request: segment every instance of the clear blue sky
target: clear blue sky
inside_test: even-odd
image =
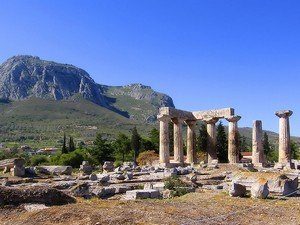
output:
[[[2,0],[0,7],[0,62],[16,54],[27,54],[39,56],[44,59],[73,64],[86,70],[99,83],[111,85],[124,85],[130,83],[141,83],[152,86],[156,90],[169,94],[173,99],[177,108],[188,110],[198,110],[225,107],[234,107],[237,114],[243,116],[239,126],[252,126],[252,120],[261,118],[265,129],[278,131],[278,120],[273,111],[281,109],[291,109],[295,112],[291,119],[291,131],[293,135],[300,135],[300,0],[294,0],[185,0],[96,0],[58,0],[41,1],[37,0]]]

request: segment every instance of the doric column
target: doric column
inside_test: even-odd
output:
[[[183,146],[182,128],[182,126],[183,120],[178,118],[173,118],[172,121],[174,125],[174,162],[177,163],[182,164],[184,163]]]
[[[291,152],[290,145],[290,131],[289,118],[293,113],[292,111],[288,110],[284,110],[282,111],[278,111],[274,114],[280,118],[279,121],[279,157],[278,162],[284,165],[286,165],[290,164],[291,158],[291,157],[290,150]]]
[[[207,127],[208,140],[207,145],[207,159],[208,163],[211,163],[212,160],[219,159],[217,158],[216,145],[216,123],[217,123],[219,119],[217,118],[210,118],[208,119],[204,119],[205,123],[206,121]]]
[[[164,166],[168,166],[170,162],[169,142],[169,124],[170,118],[167,116],[159,116],[157,117],[160,122],[160,132],[159,136],[160,140],[159,149],[159,159],[160,163]]]
[[[225,119],[229,122],[228,131],[228,159],[229,163],[237,163],[239,162],[239,158],[238,133],[238,127],[237,122],[242,118],[239,116],[233,116]]]
[[[262,121],[258,120],[254,120],[256,121],[253,121],[252,140],[252,163],[255,165],[263,165],[264,163],[264,154],[262,138],[263,138],[262,123]]]
[[[195,126],[197,121],[191,120],[187,120],[189,121],[185,121],[187,125],[187,163],[193,164],[194,162],[194,157],[195,151],[194,153],[195,145],[195,141],[194,143],[195,137]]]

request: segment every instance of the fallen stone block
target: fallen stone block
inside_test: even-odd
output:
[[[50,174],[55,175],[71,175],[73,170],[71,166],[36,166],[35,169],[36,173],[40,173],[50,175]]]
[[[32,203],[50,205],[62,205],[76,202],[76,200],[72,197],[59,190],[53,188],[45,187],[39,187],[35,186],[37,187],[28,187],[24,188],[18,187],[19,188],[0,187],[0,204],[5,205],[16,205],[28,203]]]
[[[97,175],[97,179],[98,179],[100,183],[105,183],[109,181],[110,179],[110,175],[106,174],[97,174],[96,177]]]
[[[104,170],[102,171],[106,173],[109,172],[113,172],[114,170],[114,166],[113,162],[109,161],[105,161],[102,168]]]
[[[244,197],[246,194],[246,187],[243,185],[236,183],[233,182],[231,186],[229,191],[229,195],[232,197]]]
[[[144,190],[138,190],[126,191],[126,194],[125,199],[130,200],[142,199],[151,198],[159,198],[159,195],[160,197],[159,191],[152,189],[146,189]]]
[[[269,193],[269,191],[268,182],[263,180],[259,180],[257,181],[252,185],[251,190],[251,197],[254,198],[264,199],[268,197]]]
[[[286,195],[288,195],[296,191],[298,187],[298,176],[291,178],[290,178],[285,175],[282,175],[277,178],[277,179],[268,181],[269,190],[272,192],[279,193],[285,196]]]

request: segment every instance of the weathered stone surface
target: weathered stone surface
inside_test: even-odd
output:
[[[90,180],[92,181],[96,181],[98,178],[96,174],[91,174],[89,177]]]
[[[253,121],[252,141],[252,163],[256,166],[262,166],[264,163],[265,155],[264,157],[263,142],[263,136],[262,125],[262,121],[258,120],[254,120],[256,121]]]
[[[126,180],[132,180],[133,178],[133,173],[131,172],[126,172],[125,176]]]
[[[25,167],[23,166],[19,166],[15,165],[11,170],[11,172],[12,176],[21,177],[23,177],[25,174]]]
[[[0,187],[0,198],[2,202],[2,205],[17,205],[27,203],[33,203],[49,205],[60,205],[72,203],[75,203],[76,201],[74,198],[58,190],[53,188],[43,187],[28,187],[24,188],[20,187],[16,188]]]
[[[96,196],[100,198],[104,198],[109,197],[114,195],[116,191],[116,188],[114,187],[103,187],[95,186],[91,186],[90,189],[91,194],[94,196]]]
[[[267,198],[268,194],[269,196],[269,191],[268,182],[263,180],[259,180],[255,182],[251,187],[251,197],[254,198],[258,198],[263,199]]]
[[[182,165],[184,163],[183,148],[182,128],[183,121],[182,119],[174,118],[171,120],[173,121],[174,129],[174,162]]]
[[[128,200],[144,199],[149,198],[159,198],[160,194],[159,195],[159,191],[152,189],[145,189],[143,190],[137,190],[127,191],[126,194],[125,199]]]
[[[298,187],[298,177],[290,178],[285,175],[282,175],[275,180],[269,180],[268,182],[269,190],[272,192],[279,193],[285,196],[286,195],[288,195],[296,191]]]
[[[51,186],[54,188],[61,190],[66,189],[68,189],[76,185],[78,183],[75,181],[57,181],[59,182],[54,182]]]
[[[185,121],[187,125],[187,163],[193,164],[195,161],[194,155],[195,153],[195,132],[196,120],[189,120]]]
[[[0,163],[0,169],[5,169],[3,168],[8,167],[10,169],[14,167],[15,165],[19,167],[23,167],[25,163],[25,160],[21,158],[12,158],[10,159],[1,160]]]
[[[81,165],[80,166],[80,172],[81,170],[83,174],[86,175],[90,175],[92,173],[93,169],[93,167],[87,162],[89,161],[83,161]]]
[[[160,126],[160,130],[159,134],[160,136],[159,141],[160,139],[159,150],[159,160],[160,164],[164,166],[168,166],[170,162],[169,142],[169,122],[170,118],[167,116],[158,116],[157,118],[159,121]]]
[[[98,177],[99,182],[104,183],[108,182],[110,179],[110,175],[106,174],[97,174],[97,179]]]
[[[228,127],[228,157],[229,163],[237,163],[239,162],[239,158],[238,139],[238,124],[237,126],[238,121],[242,118],[239,116],[232,116],[225,119],[229,122]]]
[[[36,172],[39,173],[47,174],[60,175],[71,175],[73,170],[71,166],[36,166],[35,169]]]
[[[229,190],[229,195],[233,197],[244,197],[246,194],[246,187],[243,185],[233,182],[232,183],[232,184]]]
[[[114,167],[113,162],[109,161],[105,161],[102,168],[103,168],[103,172],[107,172],[105,173],[109,172],[113,172],[114,171]]]
[[[123,185],[119,186],[121,185],[117,185],[115,186],[111,186],[115,188],[115,194],[122,194],[127,192],[125,191],[132,190],[132,186],[127,185]]]
[[[90,198],[92,196],[90,190],[90,185],[87,183],[80,183],[82,184],[78,184],[72,188],[71,188],[70,192],[73,196],[77,197]]]
[[[205,120],[205,121],[207,125],[207,132],[208,136],[207,151],[208,156],[207,160],[208,164],[210,164],[212,160],[217,159],[216,146],[216,127],[215,125],[218,120],[218,118],[209,118]]]
[[[278,162],[282,164],[289,164],[291,160],[291,156],[290,137],[290,131],[289,118],[293,113],[292,111],[288,110],[281,110],[283,111],[279,111],[275,112],[275,115],[279,117],[279,155]]]

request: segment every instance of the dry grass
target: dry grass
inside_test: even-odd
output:
[[[36,212],[26,212],[20,207],[13,210],[10,208],[2,208],[0,211],[0,224],[14,224],[18,225],[35,224],[44,224],[42,225],[55,224],[116,224],[283,224],[287,225],[292,224],[300,224],[300,205],[299,198],[294,197],[287,200],[274,200],[270,199],[264,200],[256,200],[249,198],[232,198],[223,192],[218,194],[208,191],[200,193],[193,193],[177,198],[166,200],[149,200],[133,201],[105,200],[93,199],[86,201],[79,199],[77,204],[53,207]],[[227,214],[227,217],[219,217]],[[231,212],[236,214],[229,215]]]

